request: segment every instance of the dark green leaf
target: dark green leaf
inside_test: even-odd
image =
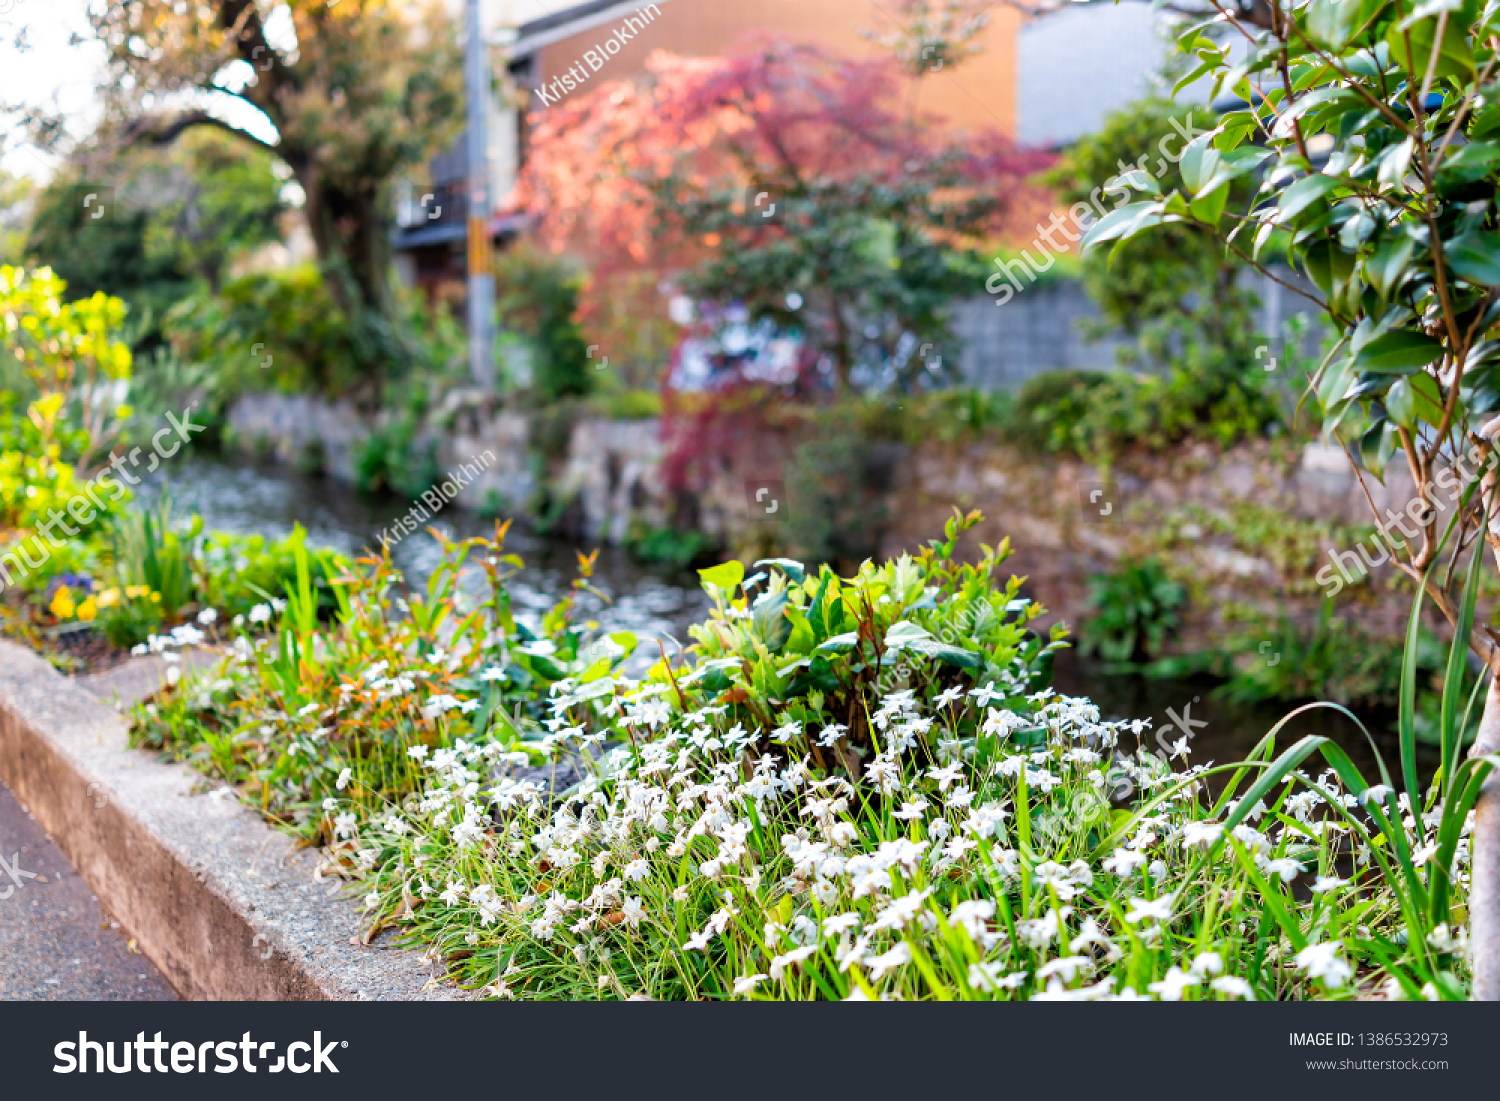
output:
[[[1297,180],[1283,191],[1278,203],[1280,215],[1283,221],[1290,221],[1300,214],[1315,202],[1339,186],[1339,181],[1331,176],[1315,173]]]
[[[1446,244],[1443,249],[1443,257],[1454,272],[1467,281],[1478,286],[1500,286],[1500,233],[1475,231],[1468,233]]]
[[[1442,354],[1442,344],[1422,333],[1409,330],[1397,330],[1377,337],[1364,346],[1355,358],[1354,367],[1358,370],[1386,372],[1404,372],[1423,367],[1437,360]]]

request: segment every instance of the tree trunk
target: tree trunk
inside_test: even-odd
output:
[[[328,184],[313,168],[296,172],[306,195],[305,214],[318,253],[328,291],[353,327],[359,347],[366,349],[372,369],[397,354],[399,338],[396,299],[390,279],[391,250],[387,222],[379,195],[365,192],[351,193]]]
[[[1500,1001],[1500,772],[1492,771],[1484,783],[1476,808],[1471,843],[1471,879],[1469,899],[1470,928],[1473,965],[1473,1000]],[[1476,741],[1470,752],[1471,757],[1500,752],[1500,683],[1492,675]]]

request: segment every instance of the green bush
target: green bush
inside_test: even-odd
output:
[[[718,539],[698,531],[681,531],[670,528],[660,528],[637,523],[632,525],[625,543],[627,552],[635,559],[644,563],[684,568],[702,560],[718,548]]]
[[[1130,240],[1115,250],[1092,251],[1082,259],[1085,286],[1103,314],[1101,327],[1116,326],[1137,336],[1136,344],[1123,350],[1122,363],[1143,373],[1116,373],[1092,384],[1084,405],[1068,394],[1054,393],[1038,417],[1051,450],[1075,452],[1091,461],[1108,463],[1131,447],[1160,450],[1186,439],[1210,439],[1224,446],[1258,434],[1281,417],[1279,399],[1255,355],[1268,336],[1260,332],[1256,298],[1241,286],[1245,263],[1207,235],[1173,223],[1152,237]],[[1102,184],[1107,193],[1116,193],[1121,165],[1151,164],[1146,172],[1164,191],[1181,184],[1181,166],[1157,154],[1183,146],[1179,131],[1204,109],[1148,98],[1109,115],[1103,128],[1075,144],[1049,178],[1062,204],[1086,203]],[[1225,192],[1230,209],[1242,209],[1252,202],[1254,185],[1248,178],[1235,180]]]
[[[1316,623],[1304,627],[1285,617],[1236,633],[1224,648],[1233,661],[1234,674],[1216,693],[1235,702],[1330,700],[1341,704],[1395,708],[1398,703],[1404,655],[1399,640],[1376,639],[1345,618],[1334,616],[1332,601],[1325,601]],[[1420,635],[1414,666],[1424,683],[1442,673],[1447,648],[1425,628]]]
[[[195,580],[198,603],[216,609],[224,619],[247,614],[257,605],[285,595],[296,585],[305,532],[298,526],[290,536],[271,540],[263,536],[213,533],[204,538],[194,560]],[[341,556],[328,551],[319,551],[305,556],[318,616],[329,619],[339,605],[332,587],[335,580],[349,572],[349,563]]]
[[[496,255],[496,289],[501,323],[513,328],[528,340],[532,353],[532,389],[537,399],[544,403],[586,395],[593,389],[595,372],[588,354],[588,345],[577,320],[581,277],[563,262],[522,243]]]
[[[389,492],[414,499],[440,479],[440,466],[437,459],[435,442],[419,437],[423,406],[417,403],[396,415],[355,443],[353,456],[357,488],[366,492]]]
[[[195,516],[181,529],[173,523],[170,497],[163,495],[155,507],[125,510],[113,518],[110,532],[116,584],[120,589],[143,584],[160,601],[162,617],[174,623],[180,611],[194,599],[193,557],[203,530],[202,518]]]
[[[305,264],[283,270],[248,274],[225,284],[219,296],[205,291],[183,299],[166,315],[164,327],[175,351],[187,364],[207,364],[213,371],[213,394],[221,403],[242,392],[275,388],[288,392],[314,391],[335,396],[362,381],[361,361],[351,325],[332,299],[316,266]]]
[[[1089,579],[1089,606],[1092,613],[1081,623],[1080,638],[1084,650],[1094,652],[1111,662],[1141,662],[1160,654],[1169,637],[1181,624],[1177,612],[1187,601],[1186,589],[1168,576],[1160,563],[1152,558],[1138,564],[1125,561],[1112,573],[1092,575]]]
[[[649,390],[626,389],[622,390],[608,390],[594,395],[589,402],[590,411],[611,420],[644,420],[660,417],[662,410],[662,400],[659,392]]]

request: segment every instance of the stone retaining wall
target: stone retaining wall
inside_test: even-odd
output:
[[[1034,593],[1067,620],[1076,620],[1086,605],[1087,577],[1122,559],[1163,552],[1163,531],[1175,532],[1164,552],[1202,581],[1216,601],[1244,601],[1269,611],[1285,606],[1304,619],[1315,613],[1320,598],[1310,576],[1284,577],[1276,562],[1225,534],[1197,533],[1193,515],[1228,516],[1240,505],[1260,505],[1288,518],[1351,525],[1372,523],[1365,491],[1379,509],[1402,509],[1414,494],[1410,476],[1398,462],[1384,485],[1366,475],[1363,489],[1341,448],[1256,440],[1225,452],[1204,445],[1126,462],[1110,476],[1078,460],[1026,455],[995,446],[881,445],[882,474],[867,536],[870,554],[913,549],[938,533],[953,507],[980,509],[987,518],[978,537],[992,543],[1008,535],[1015,550],[1013,569],[1030,577]],[[567,506],[568,530],[586,539],[623,544],[633,525],[697,527],[736,549],[775,547],[784,531],[778,526],[806,504],[804,488],[788,481],[793,440],[767,440],[744,470],[726,462],[715,467],[696,493],[671,495],[662,477],[664,446],[657,421],[582,420],[573,425],[564,455],[545,458],[537,452],[537,430],[523,414],[495,409],[477,392],[451,395],[424,426],[420,438],[432,442],[442,469],[452,469],[488,449],[495,459],[457,498],[462,506],[524,516],[545,488],[555,517]],[[229,416],[235,439],[291,462],[310,447],[321,448],[329,477],[352,481],[358,441],[381,425],[344,404],[326,405],[301,396],[256,395],[237,402]],[[772,517],[757,508],[747,484],[779,481],[780,504]],[[1400,630],[1403,601],[1372,601],[1369,615]]]

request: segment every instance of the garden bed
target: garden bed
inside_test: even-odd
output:
[[[159,657],[134,658],[102,675],[66,679],[26,649],[0,640],[0,776],[59,845],[103,904],[136,935],[139,946],[183,997],[206,999],[399,999],[452,997],[452,988],[434,984],[429,962],[382,939],[367,947],[360,938],[359,906],[341,895],[342,880],[316,877],[321,861],[207,781],[201,772],[128,748],[125,724],[114,707],[130,708],[162,687],[165,664]],[[189,669],[209,664],[203,654],[183,656]]]
[[[987,549],[976,565],[954,560],[955,544],[979,516],[956,517],[925,551],[842,577],[786,560],[700,570],[715,612],[692,632],[694,650],[668,654],[639,679],[621,670],[639,640],[578,622],[568,597],[530,631],[512,617],[506,582],[524,564],[496,538],[449,545],[425,592],[396,598],[388,563],[336,579],[338,621],[327,627],[308,614],[309,589],[291,590],[274,635],[245,646],[210,679],[176,686],[136,718],[132,739],[194,762],[360,885],[365,930],[428,946],[459,986],[492,997],[572,998],[1133,999],[1463,998],[1466,994],[1467,766],[1434,790],[1415,818],[1384,776],[1373,785],[1325,738],[1279,748],[1272,732],[1242,764],[1191,764],[1191,736],[1153,739],[1147,722],[1104,722],[1089,701],[1060,697],[1048,688],[1050,654],[1063,642],[1026,626],[1043,612],[996,571],[1008,551]],[[466,567],[483,572],[482,594],[459,582]],[[1317,752],[1331,768],[1306,773]]]

